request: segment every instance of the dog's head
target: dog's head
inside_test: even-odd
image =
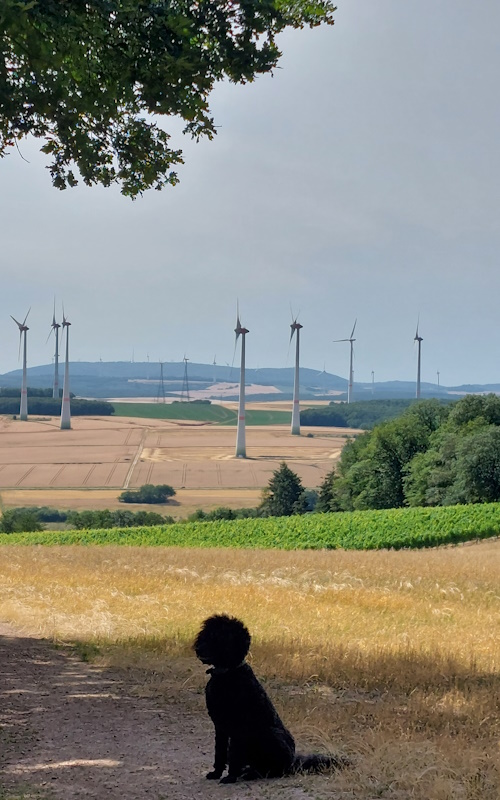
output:
[[[240,666],[249,650],[251,638],[248,630],[244,624],[236,618],[223,614],[210,617],[204,621],[194,643],[194,649],[198,658],[204,663],[220,668],[230,668]]]

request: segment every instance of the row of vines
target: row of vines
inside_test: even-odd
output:
[[[493,503],[464,506],[396,509],[339,513],[312,514],[303,516],[197,522],[161,526],[99,530],[76,530],[30,533],[0,534],[0,544],[89,545],[120,544],[134,546],[232,547],[245,548],[314,549],[352,549],[417,548],[451,544],[495,536],[500,533],[500,504]]]

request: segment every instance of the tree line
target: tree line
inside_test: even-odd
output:
[[[399,416],[418,401],[414,399],[384,399],[377,400],[373,399],[364,401],[358,401],[350,403],[332,401],[328,405],[304,409],[301,413],[301,423],[306,426],[348,427],[362,429],[371,429],[376,424]],[[442,399],[439,403],[446,403],[452,401]]]
[[[76,416],[92,415],[105,416],[111,415],[115,412],[112,404],[102,400],[90,400],[82,398],[73,398],[71,401],[71,415]],[[31,415],[56,416],[61,413],[61,400],[52,396],[40,395],[32,393],[28,389],[28,395],[30,398],[28,411]],[[20,393],[19,391],[14,395],[6,395],[0,394],[0,414],[4,414],[15,415],[19,413]]]
[[[175,521],[172,517],[149,511],[109,510],[64,511],[47,507],[20,507],[4,510],[0,519],[0,533],[35,532],[50,528],[50,523],[62,523],[64,527],[71,527],[79,530],[86,529],[102,529],[137,527],[171,524]]]
[[[486,396],[469,395],[454,404],[446,405],[434,400],[421,401],[413,404],[399,417],[375,426],[373,430],[363,434],[347,443],[335,468],[327,476],[320,489],[317,509],[323,511],[344,511],[394,508],[406,506],[434,506],[500,501],[500,398],[491,394]]]

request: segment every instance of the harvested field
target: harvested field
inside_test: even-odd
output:
[[[3,506],[36,505],[51,505],[63,508],[113,508],[118,506],[118,496],[123,489],[138,487],[146,483],[173,485],[177,493],[174,503],[169,504],[175,516],[184,516],[197,507],[211,508],[221,505],[236,507],[257,505],[262,490],[273,472],[283,460],[298,473],[306,487],[317,487],[340,454],[347,437],[357,431],[336,428],[310,429],[313,435],[291,436],[288,426],[255,426],[247,431],[247,459],[234,458],[235,429],[197,423],[135,418],[85,417],[73,418],[71,431],[60,431],[57,418],[35,419],[24,422],[3,416],[0,420],[0,491]]]

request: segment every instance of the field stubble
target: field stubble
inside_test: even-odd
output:
[[[3,619],[32,632],[57,639],[75,640],[86,658],[95,653],[102,663],[128,670],[141,694],[162,695],[202,711],[202,690],[207,676],[191,653],[191,641],[202,619],[213,612],[227,612],[243,618],[253,634],[252,661],[302,748],[343,750],[355,758],[355,767],[332,778],[332,787],[344,797],[368,800],[379,797],[427,800],[497,800],[500,795],[499,734],[500,599],[498,586],[500,542],[487,542],[474,546],[415,552],[301,552],[179,549],[175,548],[0,547],[0,602]]]

